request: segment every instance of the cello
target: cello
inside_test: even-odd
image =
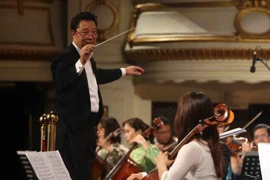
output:
[[[137,173],[141,172],[141,169],[139,165],[129,157],[132,151],[136,148],[138,144],[136,143],[135,142],[126,154],[125,154],[111,170],[107,175],[105,178],[105,180],[125,180],[133,173]],[[143,132],[142,136],[146,138],[150,136],[152,132],[157,130],[157,129],[163,125],[163,123],[161,119],[159,118],[155,118],[153,121],[153,125],[154,126],[150,127]]]
[[[105,170],[106,169],[110,170],[111,168],[112,170],[112,166],[110,165],[97,154],[97,153],[101,148],[100,146],[96,151],[96,155],[94,164],[92,170],[93,174],[92,179],[95,180],[100,180],[98,179],[102,176],[101,175]],[[119,128],[114,131],[108,134],[108,135],[103,139],[108,141],[109,140],[113,137],[117,137],[119,135],[123,132],[123,129],[121,128]]]
[[[214,109],[214,115],[205,119],[201,120],[199,120],[199,124],[192,129],[182,140],[182,141],[178,143],[174,149],[168,154],[168,158],[171,160],[175,159],[176,156],[178,151],[179,151],[182,146],[189,142],[194,138],[196,134],[201,133],[202,133],[202,131],[208,127],[215,125],[221,124],[226,125],[230,123],[234,120],[234,113],[224,104],[218,104]],[[143,179],[144,180],[155,180],[159,179],[157,167],[156,167],[150,171]]]

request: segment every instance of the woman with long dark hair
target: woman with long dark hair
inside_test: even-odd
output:
[[[179,180],[183,179],[210,180],[217,180],[221,179],[222,175],[222,153],[220,147],[220,143],[219,134],[216,126],[209,126],[200,133],[196,134],[191,141],[181,147],[174,161],[168,160],[168,152],[160,152],[156,159],[159,177],[160,180]],[[192,91],[185,94],[178,100],[176,116],[175,117],[174,126],[177,137],[180,141],[195,127],[199,124],[199,120],[203,120],[210,117],[214,115],[214,107],[212,102],[208,96],[201,92],[196,92]],[[168,166],[171,164],[173,165],[168,169]]]

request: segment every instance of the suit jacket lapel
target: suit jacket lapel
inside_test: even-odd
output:
[[[75,56],[71,58],[74,62],[78,62],[77,61],[80,57],[80,55],[74,45],[71,43],[68,48],[69,48],[72,53],[72,54]]]

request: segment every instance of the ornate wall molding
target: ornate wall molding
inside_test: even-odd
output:
[[[19,15],[19,16],[14,12],[18,7],[14,4],[0,4],[0,10],[7,15],[4,19],[4,17],[0,18],[1,23],[6,24],[1,30],[2,37],[0,41],[0,44],[4,45],[8,44],[9,45],[24,45],[45,46],[54,46],[55,43],[52,31],[51,14],[50,7],[43,6],[27,5],[23,5],[23,16]],[[14,29],[16,29],[16,33],[14,33]],[[27,13],[25,12],[27,9]],[[24,28],[28,27],[28,29]]]
[[[264,0],[260,1],[256,0],[244,0],[240,1],[236,0],[230,1],[222,1],[214,2],[216,1],[198,2],[187,2],[165,3],[151,3],[137,4],[135,7],[134,17],[131,26],[135,29],[128,34],[127,41],[131,47],[133,46],[140,45],[145,43],[164,42],[207,42],[214,41],[225,42],[247,42],[245,43],[254,42],[259,42],[270,43],[270,26],[266,31],[266,32],[258,30],[258,33],[249,33],[247,29],[243,28],[241,24],[243,19],[254,13],[259,13],[269,18],[270,11],[269,2]],[[191,33],[170,33],[166,34],[158,33],[158,31],[153,34],[145,32],[145,34],[136,34],[137,30],[141,27],[138,27],[138,21],[141,15],[146,12],[164,12],[164,13],[172,11],[175,12],[179,12],[179,16],[182,14],[181,9],[191,9],[194,8],[201,9],[218,8],[228,10],[232,13],[236,13],[234,20],[231,21],[230,24],[222,24],[222,26],[234,26],[235,29],[233,31],[224,33],[216,32],[210,32],[206,31],[203,33],[198,33],[191,31]],[[265,24],[268,25],[269,21],[267,19]],[[180,19],[174,21],[181,23]],[[218,11],[217,14],[212,14],[218,16]],[[201,24],[198,24],[198,28]]]
[[[254,49],[248,48],[232,48],[234,49],[226,48],[188,48],[178,49],[174,48],[170,49],[159,48],[155,49],[151,48],[144,49],[136,49],[126,50],[125,53],[128,61],[132,63],[137,62],[137,63],[150,62],[160,61],[183,60],[241,60],[248,59],[252,60]],[[257,56],[262,59],[269,60],[270,58],[270,49],[261,49],[257,52]]]
[[[268,0],[234,0],[233,2],[236,8],[237,7],[239,9],[254,8],[270,8],[270,1]]]
[[[106,34],[107,34],[115,30],[119,24],[119,11],[118,11],[116,6],[112,3],[106,0],[95,0],[88,4],[88,6],[86,8],[87,11],[91,11],[98,6],[100,6],[104,5],[110,9],[112,11],[113,15],[113,20],[109,27],[105,29],[98,29],[99,37],[99,41],[103,41],[106,40]]]
[[[50,61],[54,58],[53,57],[60,53],[59,51],[55,51],[53,50],[49,51],[33,50],[29,50],[11,49],[0,49],[0,62],[3,61],[12,61],[16,60],[25,61]]]
[[[196,83],[201,83],[218,82],[222,84],[231,83],[237,83],[243,82],[249,84],[254,84],[263,82],[267,82],[269,87],[270,78],[270,71],[261,63],[256,63],[256,73],[251,73],[250,70],[251,64],[251,60],[238,60],[240,61],[222,60],[217,61],[213,60],[190,60],[188,61],[169,61],[147,62],[141,65],[145,70],[144,75],[139,77],[134,77],[134,83],[137,84],[145,83],[147,84],[151,82],[161,84],[170,84],[185,83],[189,82],[190,87],[196,87]],[[242,87],[237,87],[233,88],[233,91],[239,91]],[[259,85],[258,87],[252,87],[260,89]],[[215,87],[209,86],[210,89]],[[181,88],[187,88],[187,86]]]

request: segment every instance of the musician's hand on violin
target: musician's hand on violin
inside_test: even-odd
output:
[[[249,152],[253,150],[254,148],[254,147],[253,143],[243,143],[242,146],[242,156],[243,156],[247,153],[245,152]]]
[[[169,160],[168,158],[169,152],[165,151],[167,152],[162,152],[163,151],[159,152],[159,153],[155,159],[156,162],[158,166],[159,166],[159,165],[168,167],[169,166],[175,161],[173,160]]]
[[[126,180],[142,180],[143,178],[143,177],[142,173],[138,173],[136,174],[134,173],[130,175]]]

